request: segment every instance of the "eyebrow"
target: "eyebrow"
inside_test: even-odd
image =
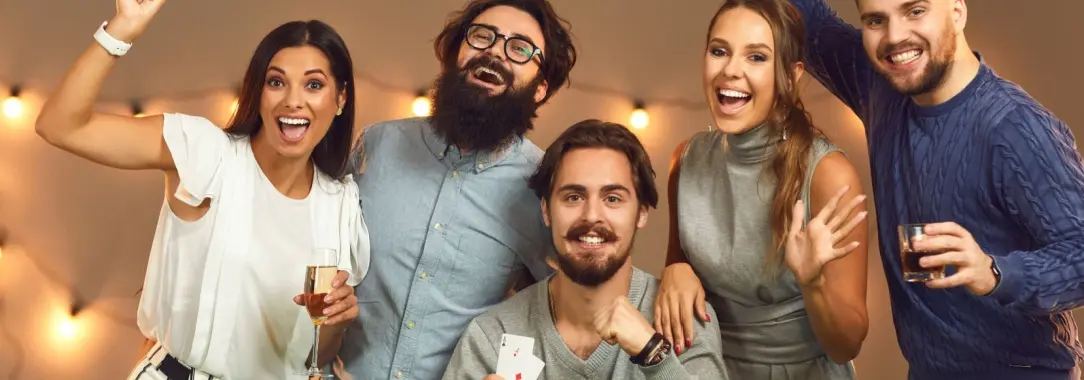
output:
[[[569,184],[561,187],[557,189],[557,193],[566,192],[586,192],[587,190],[586,186],[575,184]],[[631,192],[626,186],[618,184],[610,184],[602,187],[601,192],[605,193],[612,192]]]
[[[902,12],[921,4],[930,4],[929,0],[913,0],[904,3],[900,5],[897,9]],[[874,11],[860,14],[860,19],[864,21],[872,17],[884,17],[887,15],[881,11]]]
[[[312,69],[305,71],[303,75],[309,75],[314,73],[323,75],[324,77],[328,77],[326,73],[322,69],[316,68],[317,69]],[[285,71],[278,67],[274,66],[270,66],[267,71],[274,71],[279,73],[283,75],[286,75]]]
[[[762,43],[753,43],[745,45],[745,48],[750,50],[759,49],[763,49],[768,51],[773,52],[772,48],[766,44]],[[729,42],[723,39],[717,37],[713,37],[709,42],[714,42],[729,46],[730,44]]]
[[[498,31],[496,32],[500,34],[505,34],[509,37],[517,37],[525,39],[533,44],[537,46],[538,45],[531,37],[521,34],[513,32],[511,33],[503,33],[499,27],[490,24],[482,23],[476,23],[477,25],[481,25],[493,28]]]

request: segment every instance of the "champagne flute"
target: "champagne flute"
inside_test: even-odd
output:
[[[339,258],[335,249],[317,248],[310,253],[307,263],[303,295],[305,306],[315,328],[311,361],[307,371],[295,374],[319,378],[334,378],[333,374],[324,373],[317,364],[320,331],[320,327],[327,318],[323,311],[329,304],[323,300],[332,290],[332,282],[338,271],[337,267]]]

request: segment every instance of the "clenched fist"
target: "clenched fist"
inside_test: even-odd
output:
[[[620,346],[629,356],[637,356],[655,334],[655,330],[638,309],[631,304],[626,297],[618,297],[606,307],[598,311],[594,319],[595,328],[602,339],[611,345],[615,344]]]

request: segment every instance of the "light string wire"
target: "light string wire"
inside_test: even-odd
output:
[[[621,90],[590,83],[582,83],[570,78],[566,84],[568,89],[588,94],[626,99],[639,108],[663,106],[692,110],[703,110],[707,107],[704,101],[700,100],[695,101],[681,98],[655,98],[635,96]],[[166,100],[177,100],[206,99],[207,97],[227,93],[237,96],[239,84],[227,87],[221,86],[197,90],[190,90],[173,93],[145,95],[121,99],[105,97],[99,98],[97,102],[110,103],[128,103],[133,106],[137,105],[141,107],[148,101],[161,99]],[[363,82],[387,93],[396,93],[416,96],[423,95],[430,90],[430,85],[424,88],[412,88],[391,83],[381,79],[363,70],[355,68],[355,81]],[[32,86],[0,76],[0,84],[5,85],[9,88],[18,88],[20,93],[24,93]],[[0,93],[0,98],[6,98],[12,94],[6,93]]]

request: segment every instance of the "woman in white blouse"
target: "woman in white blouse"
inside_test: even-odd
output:
[[[321,330],[319,363],[329,363],[339,349],[343,330],[358,314],[353,289],[365,275],[369,261],[369,240],[358,202],[357,188],[346,171],[354,124],[354,81],[351,58],[342,40],[331,27],[317,21],[287,23],[270,32],[258,46],[245,74],[236,115],[224,130],[204,118],[180,114],[167,114],[140,118],[96,113],[92,109],[103,83],[119,57],[131,47],[166,0],[116,0],[117,15],[99,29],[89,47],[72,66],[60,86],[43,107],[36,125],[38,133],[50,144],[94,162],[115,168],[133,170],[157,169],[165,172],[167,191],[150,255],[137,318],[139,329],[154,344],[128,378],[133,379],[270,379],[301,378],[314,342],[313,326],[300,301],[307,261],[313,249],[328,248],[337,251],[339,272],[328,296],[327,319]]]

